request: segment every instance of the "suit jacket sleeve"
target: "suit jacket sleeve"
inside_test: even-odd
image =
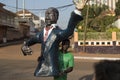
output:
[[[84,19],[83,18],[82,16],[77,14],[74,12],[72,12],[71,15],[71,17],[70,17],[68,25],[66,29],[62,31],[60,37],[61,35],[62,40],[63,39],[67,38],[73,34],[75,28],[78,23],[79,22]]]
[[[38,33],[34,36],[28,40],[25,41],[25,45],[28,46],[29,46],[33,45],[37,43],[41,43],[40,36],[41,38],[41,33],[42,32]]]

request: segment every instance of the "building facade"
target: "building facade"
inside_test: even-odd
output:
[[[90,0],[89,3],[89,4],[93,5],[91,4],[95,4],[99,6],[106,5],[110,8],[109,9],[114,11],[116,7],[116,2],[118,2],[118,0]]]
[[[17,41],[17,40],[25,38],[30,37],[30,27],[34,27],[35,25],[33,22],[33,20],[39,20],[39,17],[35,15],[27,10],[25,10],[25,14],[23,19],[23,15],[22,11],[18,11],[17,13],[14,13],[4,8],[5,5],[1,3],[0,4],[0,44],[2,43],[6,43],[12,41]]]
[[[1,3],[0,4],[0,43],[6,43],[6,42],[14,39],[18,37],[13,34],[19,34],[15,29],[16,24],[15,21],[16,14],[3,8],[5,5]],[[12,30],[12,31],[11,32],[11,30]],[[11,35],[12,35],[12,36],[11,37]],[[13,36],[14,36],[14,37],[13,38]]]

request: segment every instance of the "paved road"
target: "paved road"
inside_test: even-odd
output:
[[[0,80],[53,80],[53,78],[51,77],[34,77],[33,74],[35,69],[37,65],[37,58],[39,55],[40,49],[39,45],[32,46],[33,51],[34,51],[33,55],[29,56],[23,56],[20,49],[21,45],[22,44],[17,44],[19,45],[14,45],[5,47],[1,47],[0,50]],[[90,78],[91,78],[94,71],[93,70],[93,65],[95,62],[96,61],[84,60],[75,60],[75,66],[73,72],[69,73],[68,76],[68,80],[91,80]],[[90,79],[85,79],[86,77],[90,77],[88,78]]]

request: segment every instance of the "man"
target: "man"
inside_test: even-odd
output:
[[[70,43],[69,39],[66,39],[62,41],[62,48],[59,52],[59,65],[60,71],[59,76],[54,76],[54,80],[67,80],[67,74],[71,72],[73,70],[74,62],[74,58],[71,52],[68,52],[68,49],[70,45]]]
[[[35,45],[33,44],[40,43],[41,45],[41,55],[38,60],[39,60],[39,62],[34,74],[36,76],[55,76],[59,75],[59,66],[58,55],[59,43],[63,40],[67,38],[73,34],[74,29],[79,21],[83,20],[83,18],[82,18],[80,10],[84,8],[85,2],[81,4],[80,4],[77,2],[75,2],[77,11],[76,9],[75,11],[71,13],[71,15],[67,28],[64,30],[59,29],[57,25],[57,21],[58,19],[59,13],[57,9],[52,7],[47,9],[45,13],[45,23],[46,25],[44,29],[36,34],[37,35],[32,38],[26,41],[25,42],[23,48],[22,46],[22,50],[24,54],[24,55],[28,55],[26,54],[29,53],[29,49],[31,53],[31,51],[29,47],[30,46]]]

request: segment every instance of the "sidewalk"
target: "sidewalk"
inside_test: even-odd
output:
[[[88,60],[120,60],[120,54],[105,54],[91,53],[74,53],[74,57],[75,59]]]
[[[0,43],[0,47],[6,47],[4,46],[14,45],[18,44],[23,43],[23,40],[19,40],[17,41],[12,41],[5,43]]]

